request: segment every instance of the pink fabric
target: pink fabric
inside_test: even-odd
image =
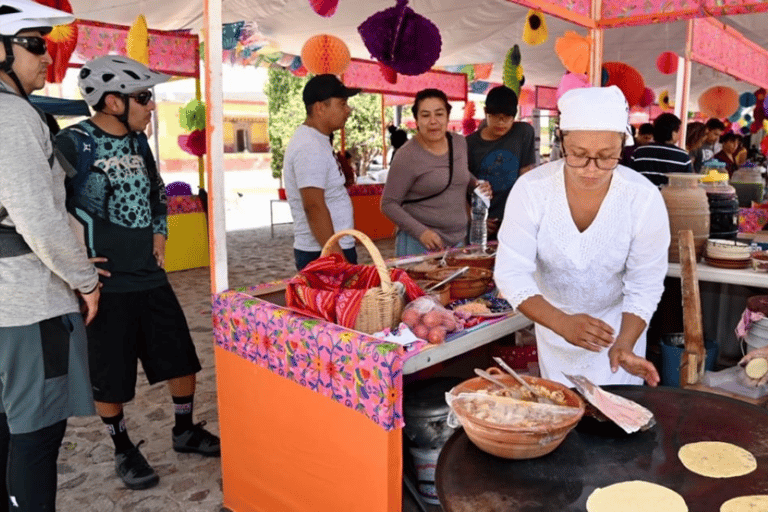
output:
[[[753,323],[757,322],[765,317],[762,313],[758,312],[751,311],[750,309],[745,309],[739,322],[735,330],[737,338],[741,340],[745,338]]]
[[[450,101],[467,101],[467,76],[462,73],[453,73],[437,71],[428,71],[418,76],[398,75],[396,84],[389,83],[382,74],[378,62],[353,59],[343,75],[343,81],[346,86],[361,88],[368,92],[405,95],[411,98],[419,91],[426,88],[436,88],[445,92]]]

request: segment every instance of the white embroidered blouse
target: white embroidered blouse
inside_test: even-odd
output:
[[[564,160],[544,164],[519,178],[508,198],[505,217],[499,231],[499,246],[494,277],[503,296],[515,307],[532,296],[540,295],[567,314],[583,313],[602,319],[619,333],[622,312],[633,313],[648,323],[661,297],[664,277],[667,271],[667,255],[670,239],[668,215],[662,196],[656,187],[634,170],[621,166],[614,170],[609,189],[593,222],[581,233],[575,225],[567,201],[564,177]],[[607,349],[597,354],[572,345],[549,329],[536,325],[540,368],[544,377],[570,385],[561,372],[586,375],[596,384],[641,383],[642,379],[633,376],[621,369],[614,375],[610,370]],[[635,353],[645,358],[646,341],[644,332],[634,347]]]

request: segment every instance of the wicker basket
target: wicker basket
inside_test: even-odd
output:
[[[405,305],[404,290],[392,283],[389,270],[378,249],[368,236],[358,230],[344,230],[336,233],[326,242],[322,250],[321,256],[329,255],[333,246],[344,236],[351,236],[360,241],[370,254],[381,281],[381,285],[367,290],[363,298],[359,313],[355,322],[355,330],[370,334],[380,331],[385,328],[394,328],[399,324],[401,315]]]

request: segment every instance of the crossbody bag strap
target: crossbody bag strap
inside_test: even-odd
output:
[[[449,158],[449,179],[447,185],[439,192],[425,197],[403,201],[402,204],[406,204],[415,203],[428,200],[436,197],[440,195],[446,191],[450,186],[452,182],[453,173],[454,167],[454,154],[452,136],[450,132],[446,132],[447,142],[448,140]]]

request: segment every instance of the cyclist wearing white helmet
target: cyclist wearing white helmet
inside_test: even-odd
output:
[[[0,152],[0,398],[0,510],[29,511],[55,511],[57,458],[69,416],[94,414],[88,371],[85,330],[75,289],[82,299],[88,322],[96,315],[99,297],[97,272],[70,227],[65,206],[64,170],[55,158],[51,136],[43,115],[25,99],[29,93],[44,86],[47,66],[52,62],[43,37],[54,25],[73,22],[73,15],[26,0],[0,0]]]
[[[196,374],[201,368],[183,312],[163,270],[167,229],[167,214],[165,190],[144,132],[155,106],[149,88],[170,78],[126,57],[106,56],[87,63],[80,71],[79,84],[83,97],[96,111],[93,117],[59,132],[56,146],[76,171],[67,183],[69,211],[81,222],[90,255],[108,258],[103,266],[112,276],[104,279],[99,317],[87,327],[92,386],[97,410],[114,442],[116,473],[130,489],[145,489],[158,484],[158,476],[135,445],[131,442],[125,427],[123,404],[134,398],[139,357],[150,384],[168,380],[176,421],[171,437],[174,450],[212,456],[220,455],[219,439],[191,420]]]

